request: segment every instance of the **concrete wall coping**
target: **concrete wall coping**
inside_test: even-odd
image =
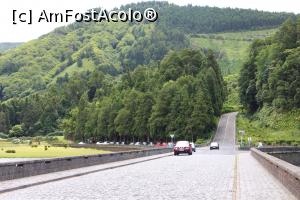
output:
[[[295,147],[291,146],[280,146],[276,147],[263,147],[259,148],[260,151],[268,153],[278,153],[293,152],[300,152],[300,147],[296,146]]]
[[[89,155],[73,156],[60,157],[48,158],[44,158],[33,160],[15,161],[0,163],[0,167],[7,166],[15,166],[20,164],[24,164],[43,163],[51,161],[68,160],[80,159],[85,158],[100,157],[104,157],[117,155],[130,154],[134,153],[159,150],[163,149],[161,148],[153,148],[151,149],[142,149],[127,151],[116,152],[100,154],[93,154]]]
[[[289,190],[294,194],[296,198],[300,199],[300,167],[298,167],[278,158],[261,151],[260,149],[251,148],[251,153],[258,161],[263,166],[279,181]]]
[[[118,152],[114,153],[98,154],[91,155],[73,156],[60,157],[48,158],[43,158],[34,160],[16,161],[1,163],[0,162],[0,167],[5,166],[10,166],[8,165],[15,166],[17,164],[24,164],[39,163],[43,163],[47,161],[53,161],[64,160],[75,159],[91,157],[97,157],[110,156],[116,154],[118,154],[129,153],[130,151],[126,152]],[[137,152],[135,151],[137,150],[133,151],[131,152]]]

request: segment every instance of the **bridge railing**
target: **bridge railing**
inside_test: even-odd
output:
[[[80,156],[66,157],[46,159],[35,160],[18,162],[0,163],[0,181],[3,181],[13,179],[43,174],[60,171],[78,168],[107,163],[142,157],[155,155],[164,153],[168,153],[173,150],[169,148],[154,148],[152,149],[148,149],[129,151],[119,152],[104,154],[92,155]]]
[[[300,168],[285,161],[268,154],[264,152],[259,149],[253,148],[251,148],[251,153],[268,171],[274,176],[288,189],[299,199],[300,199]],[[269,147],[267,151],[272,151]],[[279,149],[273,149],[274,151],[278,151]],[[265,151],[267,150],[265,149],[261,149]],[[282,148],[281,148],[282,151],[284,149]],[[274,147],[277,148],[279,147]]]

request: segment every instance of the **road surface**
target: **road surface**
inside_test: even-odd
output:
[[[219,125],[217,133],[214,139],[220,143],[220,150],[214,150],[210,151],[208,147],[200,148],[191,156],[185,155],[175,156],[171,156],[136,164],[90,174],[82,176],[44,184],[1,194],[0,195],[0,200],[38,200],[42,199],[53,200],[68,199],[72,200],[91,199],[148,199],[158,200],[161,199],[199,199],[203,200],[208,199],[220,199],[224,200],[247,199],[274,199],[291,200],[296,199],[287,189],[263,168],[248,152],[242,153],[234,150],[235,120],[236,113],[222,115]]]
[[[235,153],[235,134],[236,124],[235,126],[236,117],[237,113],[235,111],[234,113],[230,113],[222,115],[219,121],[218,127],[216,133],[216,134],[213,140],[214,141],[219,143],[220,149],[222,152],[222,153],[226,152],[227,153]]]

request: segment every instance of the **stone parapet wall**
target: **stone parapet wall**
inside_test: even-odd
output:
[[[251,153],[268,171],[272,174],[288,189],[299,199],[300,199],[300,168],[285,161],[270,155],[264,152],[259,149],[253,148],[251,148]]]
[[[157,148],[153,149],[138,150],[130,151],[105,154],[82,156],[67,157],[46,159],[28,161],[16,162],[4,163],[0,163],[0,181],[2,181],[14,179],[31,176],[43,174],[60,171],[78,168],[107,163],[148,156],[172,152],[172,149],[168,148]]]

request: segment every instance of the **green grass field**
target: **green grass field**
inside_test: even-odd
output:
[[[46,150],[45,151],[44,146],[32,147],[31,146],[19,145],[20,146],[4,147],[0,147],[0,158],[44,158],[59,157],[76,156],[85,155],[89,155],[100,154],[109,153],[108,151],[104,151],[95,149],[85,148],[73,148],[67,147],[69,148],[59,147],[51,147]],[[8,153],[4,152],[7,150],[14,150],[17,152],[15,153]]]
[[[212,34],[210,35],[220,36],[226,39],[239,40],[250,40],[264,38],[274,34],[278,29],[276,28],[272,28],[274,29],[267,29],[257,30],[249,31],[231,32],[226,32],[222,33]]]
[[[200,48],[211,49],[219,53],[218,61],[219,61],[222,72],[225,75],[238,73],[248,54],[249,47],[254,39],[264,38],[270,36],[275,33],[277,29],[268,29],[264,30],[253,31],[233,32],[212,34],[207,34],[191,35],[190,38],[191,44],[193,48],[198,49]]]
[[[36,147],[32,147],[31,145],[25,144],[14,144],[8,141],[4,140],[0,140],[0,158],[42,158],[61,157],[74,156],[99,154],[110,153],[109,151],[106,151],[89,148],[85,148],[57,147],[51,146],[46,149],[48,150],[45,150],[45,146],[50,144],[44,143],[46,142],[41,142],[41,144]],[[61,144],[67,144],[70,142],[68,141],[63,139],[62,135],[59,139]],[[6,153],[7,150],[15,150],[16,153]]]

